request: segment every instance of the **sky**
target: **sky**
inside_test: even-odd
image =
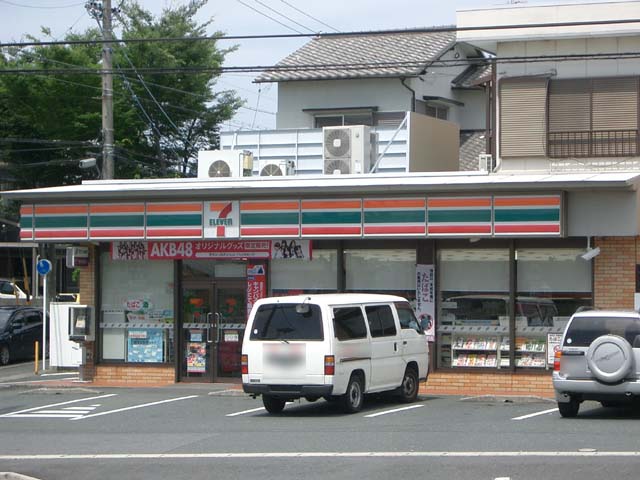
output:
[[[395,0],[382,2],[370,0],[325,0],[321,1],[297,0],[210,0],[199,12],[198,20],[203,21],[213,18],[209,33],[220,30],[229,35],[263,35],[293,33],[378,30],[416,28],[455,24],[456,9],[498,6],[523,0]],[[63,38],[70,31],[81,32],[96,25],[84,8],[85,2],[77,0],[0,0],[0,42],[12,42],[24,40],[27,33],[46,40],[40,32],[42,26],[48,27],[55,39]],[[219,89],[235,89],[246,104],[222,130],[275,129],[275,115],[277,108],[277,84],[256,84],[252,82],[257,73],[229,73],[223,75],[218,82]],[[234,43],[239,45],[238,50],[227,56],[225,66],[273,65],[308,41],[304,38],[292,39],[246,40],[239,42],[218,42],[222,49]],[[187,0],[137,0],[143,7],[158,16],[165,7],[185,4]],[[120,0],[111,0],[114,7]],[[542,3],[530,0],[530,4]]]

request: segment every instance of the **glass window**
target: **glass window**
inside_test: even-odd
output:
[[[100,315],[101,355],[102,360],[108,360],[137,363],[169,363],[174,361],[174,266],[173,261],[111,260],[109,252],[104,252],[101,257],[102,310]]]
[[[346,291],[351,292],[381,292],[398,295],[411,300],[415,300],[416,268],[416,256],[415,249],[348,249],[344,251],[346,275]]]
[[[334,320],[333,321],[335,337],[340,341],[362,338],[366,338],[367,334],[363,313],[360,307],[341,307],[333,309]]]
[[[509,366],[509,249],[443,249],[438,252],[438,300],[439,312],[437,318],[437,366],[442,367],[486,367],[495,368]]]
[[[343,126],[343,119],[341,115],[336,116],[318,116],[314,117],[315,124],[315,128],[320,128],[328,126]]]
[[[298,309],[299,304],[268,304],[259,307],[254,319],[250,336],[251,340],[323,340],[322,317],[321,311],[318,305],[305,304],[309,306],[304,312]]]
[[[529,248],[516,251],[517,269],[516,328],[516,366],[531,368],[550,368],[546,356],[547,333],[562,333],[570,317],[579,307],[591,304],[591,262],[579,258],[584,250],[572,248]]]
[[[635,347],[638,345],[636,338],[640,333],[640,323],[636,318],[613,317],[578,317],[573,320],[566,334],[564,345],[578,347],[589,347],[594,340],[603,335],[611,334],[625,338],[629,343]]]
[[[276,296],[306,293],[330,293],[337,292],[337,250],[319,250],[313,249],[312,260],[295,258],[277,259],[271,260],[271,283],[272,295]]]
[[[424,335],[424,329],[420,325],[416,318],[412,308],[408,303],[395,303],[397,314],[398,312],[399,322],[402,329],[411,329],[415,330],[419,333]]]
[[[370,330],[372,337],[394,336],[397,332],[391,308],[387,305],[378,305],[376,306],[369,306],[365,307]]]

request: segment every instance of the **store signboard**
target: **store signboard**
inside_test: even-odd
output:
[[[205,202],[204,213],[204,238],[238,238],[240,235],[240,201],[214,201],[212,202]]]
[[[415,310],[421,325],[427,336],[427,341],[431,342],[435,341],[435,269],[434,265],[426,265],[420,264],[416,266],[416,306]]]
[[[283,239],[279,240],[273,240],[272,242],[271,259],[293,259],[312,260],[312,249],[310,240],[292,240]]]
[[[137,363],[159,363],[164,361],[163,354],[163,343],[164,331],[160,329],[132,329],[128,331],[127,346],[127,361]]]
[[[547,365],[553,365],[554,361],[555,353],[561,349],[562,333],[547,333]]]
[[[266,297],[266,272],[264,264],[247,264],[247,315],[250,313],[253,306],[259,299]]]
[[[231,259],[254,258],[269,258],[271,254],[271,241],[267,240],[211,240],[209,241],[153,241],[149,242],[119,241],[111,243],[111,256],[113,260],[167,260],[190,259]]]

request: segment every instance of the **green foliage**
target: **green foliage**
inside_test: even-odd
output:
[[[219,124],[231,118],[242,102],[233,91],[213,91],[226,55],[234,49],[220,49],[215,39],[208,41],[189,41],[113,44],[114,123],[116,146],[116,178],[169,177],[189,175],[199,149],[217,147],[219,143]],[[100,68],[102,44],[64,46],[41,46],[0,50],[0,69],[34,69],[34,74],[0,74],[0,166],[7,163],[14,188],[29,188],[77,183],[95,172],[81,172],[77,160],[89,157],[101,158],[101,77],[97,74],[54,74],[36,71],[49,69]],[[156,18],[134,1],[125,2],[118,17],[114,19],[115,35],[125,39],[178,37],[183,38],[207,36],[211,20],[199,24],[194,17],[207,0],[194,0],[185,5],[167,8]],[[139,73],[133,68],[164,68],[207,67],[206,73],[177,72],[170,74]],[[66,40],[100,39],[102,34],[98,27],[79,33],[67,34]],[[220,32],[214,32],[216,39],[224,35]],[[44,28],[41,34],[48,36],[49,32]]]

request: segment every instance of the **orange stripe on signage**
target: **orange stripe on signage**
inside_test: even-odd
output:
[[[147,203],[147,212],[159,213],[168,212],[202,212],[202,203],[196,203],[182,204],[178,203],[164,204],[157,204]]]
[[[488,198],[428,198],[427,203],[428,207],[491,207],[491,198],[487,197]]]
[[[425,208],[425,199],[423,198],[421,199],[394,199],[380,200],[364,199],[364,207],[367,208]]]
[[[272,210],[296,210],[300,207],[297,201],[275,201],[271,202],[241,202],[241,211],[249,211]]]
[[[144,213],[144,204],[121,204],[117,205],[109,204],[110,205],[102,204],[90,204],[89,209],[90,213]]]
[[[317,209],[357,209],[361,208],[361,200],[342,200],[330,201],[326,200],[316,201],[312,201],[310,200],[306,201],[302,200],[302,209],[312,210]]]
[[[84,214],[88,213],[88,205],[51,205],[49,206],[35,206],[35,214]]]
[[[208,202],[209,207],[209,211],[213,212],[217,212],[225,208],[226,208],[229,203],[230,202]]]
[[[495,197],[494,202],[495,206],[560,206],[560,196],[555,196],[553,197]]]
[[[34,211],[34,209],[32,205],[24,205],[20,207],[20,214],[23,215],[32,215]]]

